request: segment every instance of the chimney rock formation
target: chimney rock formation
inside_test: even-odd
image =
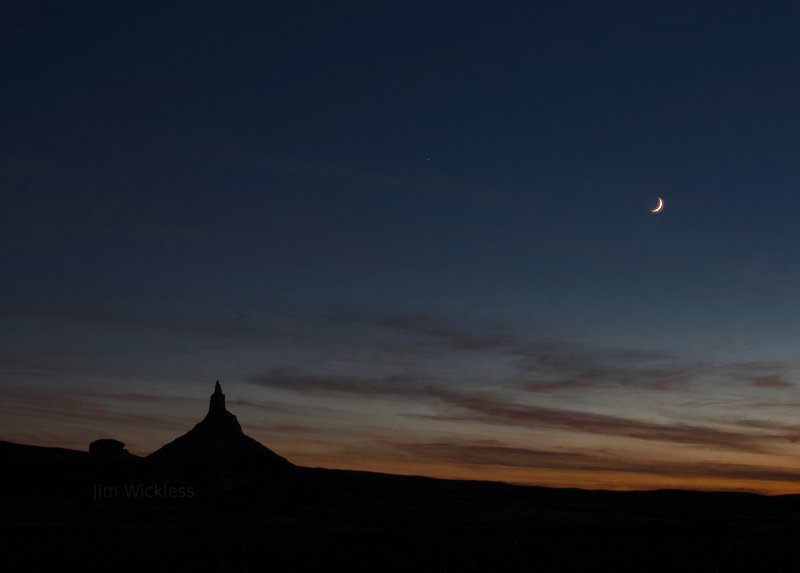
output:
[[[255,440],[244,434],[236,416],[226,410],[225,398],[218,380],[210,400],[208,413],[193,429],[147,456],[148,460],[160,466],[202,467],[207,470],[226,471],[233,469],[241,473],[256,474],[258,478],[268,477],[272,478],[289,476],[295,469],[294,465]]]

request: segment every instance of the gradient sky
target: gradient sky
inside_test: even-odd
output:
[[[0,97],[0,439],[86,450],[93,439],[112,436],[144,456],[201,420],[217,378],[247,433],[297,464],[558,486],[623,489],[678,487],[800,493],[800,266],[800,35],[800,6],[786,1],[742,6],[726,2],[390,3],[108,3],[90,8],[70,2],[5,2],[0,15],[3,81]],[[652,214],[660,196],[664,212]]]

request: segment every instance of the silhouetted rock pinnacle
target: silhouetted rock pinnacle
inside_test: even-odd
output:
[[[215,383],[215,390],[210,399],[209,410],[206,416],[194,429],[205,433],[218,435],[235,434],[244,434],[236,416],[227,411],[225,404],[225,395],[222,393],[219,381]]]
[[[226,410],[225,405],[225,396],[221,390],[221,386],[218,379],[215,384],[215,389],[210,399],[209,414],[213,412],[224,411]]]
[[[285,476],[295,468],[290,462],[243,433],[236,416],[226,410],[225,398],[218,380],[210,400],[208,414],[193,429],[149,455],[147,459],[161,466],[204,467],[227,472],[232,469],[239,473],[258,474],[257,478]]]

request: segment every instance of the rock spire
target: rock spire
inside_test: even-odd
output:
[[[225,400],[225,396],[221,390],[221,386],[219,380],[217,380],[215,385],[215,389],[213,393],[210,398],[209,414],[216,413],[221,413],[226,411]]]

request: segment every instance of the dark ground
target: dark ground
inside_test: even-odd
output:
[[[183,472],[164,473],[161,468],[146,467],[140,458],[107,458],[83,452],[0,443],[2,466],[0,529],[0,569],[7,571],[75,570],[80,571],[551,571],[707,571],[800,571],[800,496],[762,496],[749,494],[672,491],[638,492],[600,492],[513,486],[487,482],[464,482],[317,469],[297,468],[291,480],[247,483],[233,479],[243,468],[183,468]],[[124,486],[133,483],[169,483],[196,488],[194,497],[158,497],[126,496]],[[92,501],[97,483],[117,488],[118,495]]]

